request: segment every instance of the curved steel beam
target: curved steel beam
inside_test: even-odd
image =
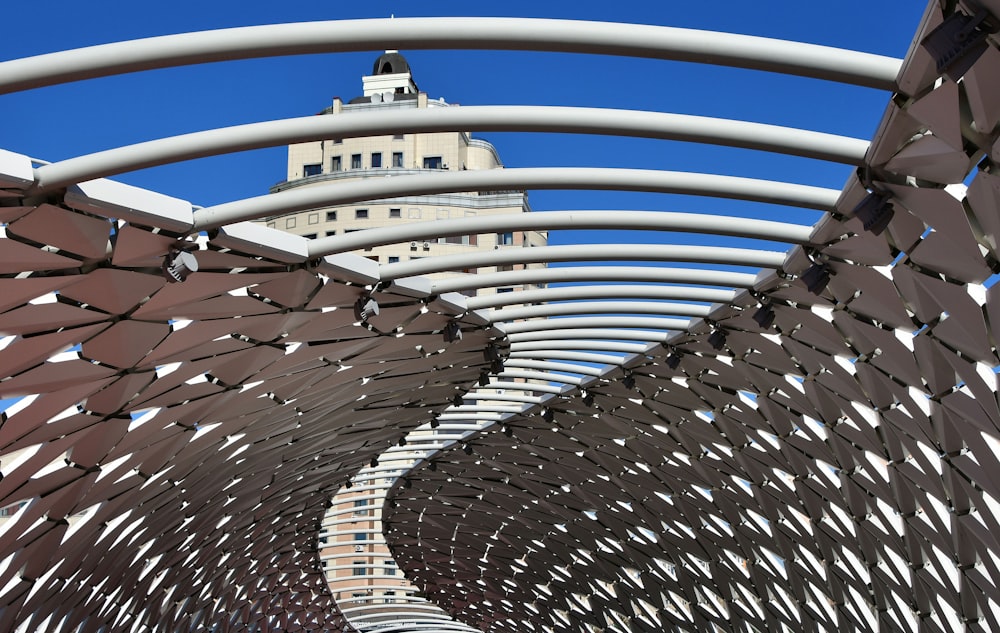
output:
[[[627,316],[623,317],[593,316],[591,317],[574,317],[526,321],[512,323],[494,324],[508,335],[534,331],[564,330],[568,329],[621,328],[650,329],[664,331],[677,331],[686,330],[692,320],[684,319],[642,317]]]
[[[310,209],[405,196],[467,191],[553,189],[614,190],[680,194],[736,199],[828,211],[832,211],[840,194],[839,190],[790,183],[712,174],[650,170],[603,168],[574,168],[556,167],[458,171],[435,171],[425,174],[356,180],[292,188],[277,193],[239,200],[201,209],[194,213],[193,231],[211,230],[232,223]],[[309,255],[325,254],[314,247]]]
[[[380,269],[380,280],[385,281],[406,277],[453,270],[528,263],[582,261],[664,261],[709,263],[762,268],[779,268],[786,258],[784,252],[705,246],[633,244],[600,244],[590,245],[551,246],[532,248],[513,248],[464,254],[439,256],[382,265]]]
[[[609,341],[626,341],[630,340],[645,341],[651,343],[664,343],[677,332],[671,331],[665,331],[661,329],[648,330],[638,329],[624,329],[619,325],[597,325],[593,327],[586,327],[528,331],[507,333],[507,339],[512,343],[543,341],[549,343],[554,340],[566,340],[575,345],[583,339],[601,339]],[[559,319],[564,322],[569,319]]]
[[[590,285],[588,286],[569,286],[531,290],[524,290],[514,293],[501,293],[471,297],[466,300],[467,310],[474,310],[504,306],[558,301],[592,299],[650,299],[700,301],[715,303],[731,303],[737,294],[734,290],[678,286],[624,285]]]
[[[656,284],[679,283],[745,288],[752,287],[756,278],[754,274],[691,268],[670,268],[635,266],[560,266],[458,276],[431,280],[431,294],[440,294],[480,288],[532,284],[591,282],[647,282]]]
[[[629,354],[642,354],[650,352],[653,348],[648,344],[629,343],[601,340],[580,340],[562,341],[527,341],[511,343],[510,348],[512,354],[521,351],[541,351],[546,352],[556,350],[580,350],[617,352]]]
[[[621,365],[627,357],[626,356],[547,349],[540,349],[536,351],[512,351],[509,356],[509,359],[555,360],[564,360],[604,365]]]
[[[550,394],[563,394],[564,388],[546,384],[529,383],[508,381],[495,380],[495,375],[488,384],[481,388],[488,389],[498,389],[535,392]]]
[[[600,54],[698,62],[801,75],[894,91],[901,61],[888,57],[822,46],[760,37],[656,26],[544,19],[499,18],[413,18],[336,21],[266,25],[162,36],[41,55],[0,63],[0,94],[102,76],[200,63],[275,56],[398,48],[419,49],[530,50]]]
[[[547,360],[525,359],[508,359],[505,363],[505,368],[532,369],[554,372],[566,372],[570,373],[596,377],[605,373],[606,368],[593,367],[586,365],[570,363],[552,362]]]
[[[371,112],[352,112],[350,116],[312,116],[262,122],[196,132],[120,147],[43,165],[35,169],[35,191],[43,191],[88,180],[171,163],[227,153],[333,138],[351,138],[389,134],[446,132],[455,130],[601,134],[714,144],[760,150],[857,165],[862,163],[869,144],[865,140],[806,130],[750,122],[680,114],[614,109],[538,106],[466,106],[459,108],[432,108]]]
[[[709,214],[649,211],[599,210],[573,211],[552,211],[506,215],[487,215],[421,222],[413,222],[367,229],[345,234],[314,239],[308,245],[309,256],[314,257],[354,251],[378,246],[452,236],[474,235],[502,231],[524,231],[601,229],[694,232],[715,235],[742,237],[797,244],[807,243],[813,230],[812,226],[783,222],[728,216],[722,222],[719,215]]]
[[[572,315],[647,314],[704,317],[710,313],[711,306],[699,304],[627,301],[577,301],[579,302],[552,303],[543,305],[498,309],[487,312],[487,318],[495,324],[542,317]]]
[[[559,383],[578,386],[583,382],[583,379],[577,376],[571,376],[563,374],[539,371],[514,369],[501,371],[495,375],[501,378],[509,378]]]

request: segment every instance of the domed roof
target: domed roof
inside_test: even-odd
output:
[[[377,58],[374,64],[372,73],[373,75],[392,74],[407,73],[411,71],[408,63],[404,57],[396,51],[387,51]]]

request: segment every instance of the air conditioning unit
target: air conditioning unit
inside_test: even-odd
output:
[[[494,244],[494,250],[498,250],[502,247],[501,246],[500,244],[496,244],[495,246]]]
[[[362,545],[355,545],[354,551],[359,553],[364,552],[364,546]]]
[[[410,243],[410,248],[412,249],[416,249],[418,245],[417,246],[417,242],[414,241]]]
[[[430,243],[428,242],[424,242],[423,245],[423,249],[425,250],[429,250],[430,248]]]

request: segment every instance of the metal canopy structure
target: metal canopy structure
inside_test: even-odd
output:
[[[47,164],[0,150],[0,378],[0,630],[77,632],[176,631],[915,631],[1000,631],[1000,417],[994,276],[1000,271],[1000,176],[996,173],[1000,104],[1000,4],[930,3],[906,60],[762,38],[637,25],[497,18],[373,20],[257,27],[151,38],[0,63],[0,93],[115,74],[229,59],[391,47],[562,51],[691,61],[807,76],[886,90],[887,109],[871,142],[816,132],[664,113],[529,106],[379,113],[379,117],[270,121],[167,138]],[[842,190],[728,175],[580,167],[422,173],[297,189],[205,207],[107,179],[126,171],[211,155],[325,137],[455,129],[567,132],[674,139],[779,152],[858,167]],[[600,189],[733,198],[789,208],[763,219],[632,210],[552,211],[513,217],[438,221],[311,240],[247,222],[267,215],[340,203],[452,191]],[[336,604],[320,567],[317,536],[331,497],[347,484],[378,487],[396,463],[415,464],[393,478],[383,516],[385,541],[428,600],[380,611]],[[601,229],[640,229],[649,243],[564,245],[379,264],[347,251],[390,243],[507,229]],[[471,275],[462,270],[525,261],[591,264]],[[461,290],[538,283],[535,291],[468,298]],[[800,208],[823,212],[817,224],[788,222]],[[703,245],[673,243],[679,232],[703,235]]]

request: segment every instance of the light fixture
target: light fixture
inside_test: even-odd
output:
[[[585,392],[583,399],[583,402],[585,406],[589,407],[593,406],[594,402],[594,397],[593,393],[589,392]]]
[[[504,426],[503,428],[503,432],[505,436],[509,438],[513,436],[513,431],[512,427],[508,426]]]
[[[1000,25],[990,20],[991,14],[986,8],[980,8],[973,17],[957,10],[945,19],[920,42],[935,61],[938,72],[957,82],[975,63],[988,48],[987,35],[997,32]]]
[[[503,371],[503,360],[498,349],[495,345],[491,344],[484,349],[484,359],[490,363],[490,371],[494,373],[499,373]]]
[[[481,371],[478,381],[478,385],[484,387],[489,384],[489,374],[485,371]]]
[[[379,464],[377,457],[372,457],[370,461],[370,467],[373,468],[377,467]]]
[[[428,463],[427,469],[432,472],[436,472],[437,470],[437,463],[433,461],[432,461]]]
[[[636,382],[634,376],[630,373],[626,373],[622,380],[623,385],[626,389],[631,390],[635,388]]]
[[[875,235],[880,235],[887,227],[894,216],[895,211],[889,194],[878,192],[868,194],[854,209],[854,214],[862,223],[864,230],[868,231]]]
[[[451,343],[461,341],[463,336],[460,324],[456,321],[450,320],[446,325],[443,331],[443,335],[445,343]]]
[[[709,334],[707,341],[715,350],[721,350],[725,345],[727,336],[725,330],[721,328],[716,328]]]
[[[755,312],[752,318],[761,328],[766,329],[770,328],[773,324],[775,319],[775,313],[772,304],[769,302],[764,302]]]
[[[403,447],[407,445],[407,441],[405,437],[401,437],[398,442],[398,446]]]
[[[465,446],[464,444],[463,450],[465,454],[471,456],[473,453],[473,449],[471,445],[466,444]]]
[[[676,349],[670,353],[666,359],[666,364],[670,369],[675,370],[678,368],[681,361],[681,354]]]
[[[464,400],[461,394],[456,394],[452,399],[452,405],[456,407],[464,405]]]
[[[379,305],[376,300],[369,295],[364,295],[359,298],[354,307],[355,317],[358,321],[366,322],[370,317],[379,315],[380,310]]]
[[[815,263],[801,275],[801,279],[804,283],[808,291],[816,295],[821,294],[826,288],[830,280],[830,271],[828,267],[825,263]]]
[[[165,257],[162,264],[162,271],[167,281],[171,283],[182,282],[192,273],[198,271],[199,267],[197,259],[194,254],[186,251],[176,250],[171,250]]]
[[[543,420],[547,423],[552,423],[554,420],[554,412],[550,409],[543,409],[542,416]]]
[[[430,421],[430,428],[435,429],[439,427],[440,423],[438,419],[435,418]]]

